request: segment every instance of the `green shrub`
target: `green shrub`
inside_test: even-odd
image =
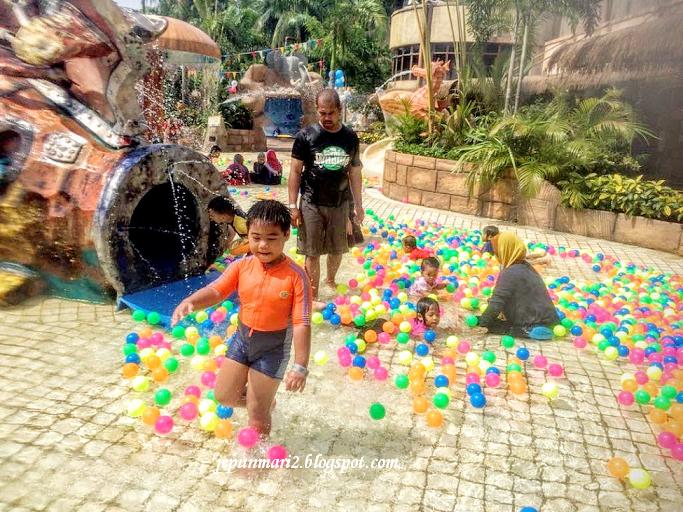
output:
[[[226,128],[232,129],[249,130],[253,128],[253,117],[251,111],[239,101],[235,102],[225,102],[219,105],[219,111],[221,114]]]
[[[640,216],[660,220],[683,222],[683,194],[665,185],[663,180],[654,181],[644,180],[642,175],[635,178],[626,177],[618,174],[598,175],[594,173],[583,175],[573,172],[564,180],[558,182],[562,196],[562,204],[574,208],[586,208],[603,210],[635,216]]]
[[[385,130],[385,126],[383,122],[376,122],[372,123],[369,130],[364,132],[358,132],[359,141],[366,144],[371,144],[383,139],[387,137]]]

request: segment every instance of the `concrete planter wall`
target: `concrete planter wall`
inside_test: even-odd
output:
[[[245,152],[266,151],[266,138],[262,128],[256,126],[250,130],[226,129],[223,120],[221,116],[211,116],[208,121],[207,127],[207,131],[203,147],[204,152],[209,152],[213,146],[218,146],[222,152]]]
[[[477,185],[470,196],[466,182],[468,167],[459,165],[456,161],[386,151],[383,181],[383,191],[385,195],[395,200],[428,207],[502,220],[515,220],[521,224],[640,246],[683,255],[683,225],[640,217],[633,217],[600,210],[578,210],[562,206],[560,190],[545,181],[534,199],[524,199],[518,196],[516,182],[511,173],[505,176],[488,190]]]

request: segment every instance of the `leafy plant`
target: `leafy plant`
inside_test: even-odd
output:
[[[223,118],[226,128],[249,130],[253,128],[253,117],[251,111],[239,101],[234,101],[232,102],[225,102],[219,105],[219,110]]]
[[[358,132],[359,140],[363,143],[367,144],[371,144],[388,137],[385,131],[384,122],[374,122],[370,127],[369,131],[362,132]]]
[[[425,140],[427,129],[427,120],[413,116],[410,112],[410,100],[402,100],[402,105],[404,112],[395,116],[390,122],[390,127],[391,131],[396,133],[397,140],[402,143],[409,144],[420,144]]]
[[[593,173],[586,176],[573,172],[564,180],[557,182],[561,190],[563,205],[575,208],[587,208],[603,210],[626,214],[630,216],[640,216],[656,219],[683,222],[683,194],[665,185],[663,180],[654,181],[644,180],[642,175],[632,178],[626,177],[618,174],[600,175]]]

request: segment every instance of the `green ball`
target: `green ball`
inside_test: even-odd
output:
[[[671,385],[666,385],[661,388],[660,392],[662,396],[670,400],[675,398],[677,394],[677,391],[675,387]]]
[[[394,382],[396,387],[400,389],[406,389],[409,385],[409,379],[408,375],[404,374],[401,374],[397,375]]]
[[[172,396],[171,392],[165,388],[161,388],[156,391],[155,396],[155,403],[159,406],[165,406],[169,404],[171,400]]]
[[[654,401],[654,406],[659,409],[666,411],[671,407],[671,401],[667,398],[663,396],[658,396]]]
[[[445,409],[448,405],[450,401],[449,397],[446,394],[442,393],[436,393],[433,398],[433,402],[434,406],[440,409]]]
[[[153,311],[148,314],[146,318],[147,322],[152,325],[156,325],[160,323],[161,318],[159,313]]]
[[[511,363],[507,365],[506,370],[508,372],[520,372],[521,374],[522,369],[520,365],[516,363]]]
[[[484,352],[483,352],[481,358],[492,364],[494,363],[496,359],[496,355],[491,351],[486,351]]]
[[[506,348],[508,349],[513,348],[515,344],[515,339],[511,336],[503,336],[501,339],[501,345]]]
[[[234,310],[234,306],[233,302],[228,300],[222,303],[222,306],[225,307],[228,312],[232,312]]]
[[[366,323],[366,319],[364,315],[357,315],[354,319],[354,324],[358,327],[363,327]]]
[[[569,318],[565,318],[561,320],[562,327],[563,325],[566,329],[570,329],[574,324],[574,321]]]
[[[292,228],[291,229],[291,233],[293,236],[297,236],[298,234],[298,228],[294,227]]]
[[[385,407],[380,403],[373,403],[370,407],[369,411],[370,417],[374,420],[380,420],[384,418],[386,414]]]
[[[650,402],[651,398],[649,393],[643,390],[639,390],[635,392],[634,396],[637,403],[642,404],[647,404]]]
[[[456,289],[455,285],[453,283],[449,283],[448,285],[447,283],[446,289],[449,293],[453,293]]]
[[[196,346],[196,350],[197,354],[201,355],[205,355],[209,354],[210,350],[211,350],[208,338],[202,337],[197,342]]]
[[[177,371],[179,364],[178,360],[174,357],[170,357],[164,361],[164,366],[169,373],[174,373]]]
[[[606,348],[610,346],[610,345],[609,341],[605,340],[602,340],[598,345],[598,349],[603,352],[604,352]]]
[[[476,298],[472,298],[470,303],[473,310],[474,310],[478,309],[480,304],[480,300]]]
[[[180,351],[181,355],[185,357],[190,357],[194,354],[195,350],[194,346],[188,343],[181,345]]]
[[[465,319],[465,322],[468,327],[475,327],[478,325],[479,321],[478,317],[474,315],[467,315]]]
[[[123,354],[127,356],[138,352],[137,347],[135,344],[129,343],[125,343],[123,349]]]
[[[410,341],[410,337],[409,333],[402,332],[398,334],[396,339],[399,344],[406,344]]]
[[[146,316],[144,312],[140,310],[136,310],[132,312],[132,317],[134,321],[141,322],[145,320]]]
[[[177,339],[183,339],[185,336],[185,329],[182,325],[177,325],[173,328],[172,332],[172,336]]]
[[[205,395],[206,398],[215,402],[217,402],[216,397],[215,399],[215,394],[213,389],[211,389],[207,391]]]

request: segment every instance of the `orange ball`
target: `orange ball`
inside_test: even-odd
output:
[[[151,354],[146,358],[145,363],[147,367],[151,370],[155,370],[161,366],[161,362],[160,358],[156,355],[155,354]]]
[[[650,396],[655,398],[658,394],[658,387],[655,383],[650,381],[643,385],[643,390],[647,391]]]
[[[210,358],[212,359],[209,359],[205,360],[203,365],[204,371],[216,371],[218,367],[216,362],[215,359]]]
[[[396,327],[395,324],[389,321],[387,321],[383,323],[382,328],[383,331],[388,334],[392,334],[396,331]]]
[[[652,406],[649,413],[649,417],[652,422],[660,425],[666,423],[668,419],[668,415],[667,412]]]
[[[373,343],[377,342],[378,336],[375,330],[367,330],[364,335],[364,340],[368,343]]]
[[[673,404],[669,410],[669,414],[670,414],[672,418],[678,421],[683,422],[683,404],[679,403],[675,403],[677,404]]]
[[[226,337],[229,338],[233,336],[237,329],[237,326],[233,325],[230,325],[226,330]],[[187,341],[193,344],[195,343],[189,340]]]
[[[346,325],[350,324],[352,322],[353,318],[351,314],[342,314],[341,317],[341,322]]]
[[[136,376],[139,370],[139,366],[135,363],[127,363],[123,365],[122,370],[122,374],[123,378],[130,379]]]
[[[683,437],[683,421],[675,419],[670,419],[665,426],[665,430],[669,431],[675,434],[679,438]]]
[[[446,376],[449,380],[450,384],[451,383],[455,382],[456,376],[456,368],[455,366],[451,364],[446,364],[448,365],[443,365],[441,368],[441,373]]]
[[[514,380],[509,382],[509,387],[511,392],[515,394],[522,394],[526,392],[527,388],[526,384],[522,381]]]
[[[633,379],[626,379],[622,384],[622,389],[625,391],[634,392],[637,390],[638,386],[637,382]]]
[[[430,410],[426,416],[426,421],[429,426],[433,428],[440,428],[443,424],[443,415],[440,411],[434,410]]]
[[[609,460],[607,464],[607,468],[610,474],[615,477],[620,479],[624,479],[628,474],[630,469],[628,464],[626,460],[620,457],[614,457]]]
[[[153,333],[152,329],[148,327],[145,327],[140,330],[139,334],[140,338],[147,339],[151,337]]]
[[[414,381],[416,382],[411,382],[410,387],[411,395],[416,396],[424,394],[426,390],[426,385],[424,381]]]
[[[218,422],[215,428],[214,433],[217,438],[222,439],[228,439],[232,437],[233,433],[233,427],[231,421],[228,419],[223,419]]]
[[[194,395],[190,394],[187,395],[185,395],[182,401],[184,405],[184,403],[188,403],[190,402],[196,404],[194,405],[198,405],[199,401],[199,398]]]
[[[211,348],[211,349],[215,349],[218,346],[223,343],[223,339],[219,336],[218,335],[214,335],[209,338],[209,344]]]
[[[146,425],[153,426],[160,414],[160,410],[155,406],[149,406],[145,408],[142,416],[142,420]]]
[[[422,396],[418,396],[413,399],[412,405],[414,413],[421,414],[426,412],[429,407],[429,401]]]
[[[168,370],[164,367],[160,367],[155,369],[152,373],[152,378],[157,382],[163,382],[167,380],[169,375]]]
[[[359,367],[355,366],[351,366],[348,371],[348,376],[353,380],[358,381],[363,379],[364,375],[363,369]]]
[[[400,324],[404,319],[403,315],[399,313],[394,313],[396,314],[392,315],[391,320],[396,326],[400,325]]]

